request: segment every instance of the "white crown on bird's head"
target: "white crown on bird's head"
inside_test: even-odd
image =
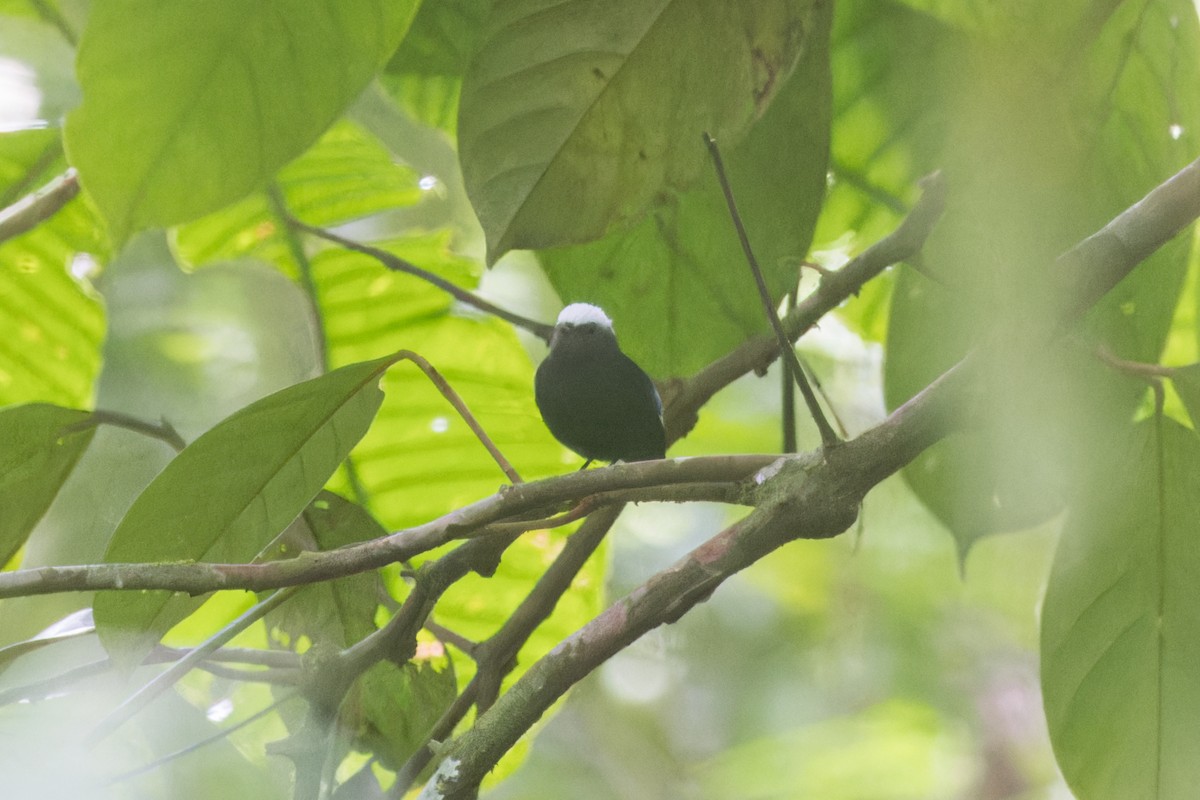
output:
[[[572,303],[564,308],[558,316],[556,324],[580,325],[593,324],[612,330],[612,321],[602,309],[597,306],[586,303]]]

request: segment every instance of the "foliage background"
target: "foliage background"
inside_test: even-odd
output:
[[[1038,312],[1035,265],[1045,263],[1197,155],[1197,14],[1188,2],[954,3],[841,1],[833,9],[827,41],[763,37],[780,64],[804,49],[795,73],[755,109],[717,79],[760,77],[708,54],[737,51],[723,2],[622,3],[608,13],[653,20],[628,80],[708,69],[686,121],[658,119],[679,105],[669,93],[643,88],[631,95],[659,176],[587,173],[577,205],[531,195],[527,208],[490,210],[486,172],[514,142],[485,133],[491,108],[516,115],[514,139],[540,153],[545,146],[484,78],[507,5],[479,1],[335,4],[308,1],[295,15],[326,20],[284,48],[269,12],[236,4],[0,1],[0,207],[75,165],[88,192],[31,232],[0,245],[0,401],[116,410],[150,421],[166,419],[189,441],[257,398],[335,368],[409,347],[430,359],[457,388],[527,479],[568,471],[577,463],[548,437],[530,401],[538,343],[364,257],[290,236],[280,210],[366,240],[535,318],[551,320],[561,300],[594,299],[611,309],[625,348],[659,378],[688,374],[764,327],[698,138],[676,137],[674,124],[723,132],[741,208],[777,294],[786,291],[806,250],[831,267],[893,229],[917,196],[920,176],[941,167],[952,187],[946,216],[917,265],[884,273],[799,344],[852,434],[868,428],[956,360],[997,318],[1010,325]],[[588,678],[540,733],[524,765],[488,792],[495,797],[1068,798],[1050,747],[1039,688],[1038,612],[1064,516],[1042,464],[1092,460],[1092,444],[1150,407],[1145,384],[1084,364],[1066,399],[994,394],[1012,416],[978,442],[940,447],[868,495],[858,530],[829,542],[796,542],[739,576],[676,625],[659,629]],[[491,493],[502,479],[475,440],[415,369],[401,364],[388,372],[381,416],[329,487],[365,504],[388,530],[417,523]],[[132,768],[270,703],[267,689],[197,674],[141,721],[133,744],[85,757],[64,748],[60,734],[103,712],[112,686],[102,679],[71,706],[5,706],[3,759],[13,766],[62,752],[64,788],[106,757]],[[16,541],[9,568],[97,561],[132,501],[173,455],[162,442],[102,427],[26,544]],[[720,506],[628,508],[604,552],[522,655],[522,665],[734,518]],[[1197,360],[1195,267],[1184,236],[1090,316],[1083,336],[1131,360],[1181,365]],[[138,784],[174,797],[227,796],[233,783],[260,797],[285,796],[286,774],[261,748],[287,732],[275,716]],[[773,371],[722,391],[672,456],[779,450],[779,376]],[[438,623],[477,638],[503,620],[561,544],[560,534],[526,538],[497,578],[464,580],[439,608]],[[23,641],[82,605],[77,595],[55,595],[0,603],[0,645]],[[99,643],[86,637],[24,656],[0,674],[0,690],[100,657]],[[254,601],[220,594],[170,635],[169,643],[196,643]],[[807,3],[755,3],[763,31],[786,31]],[[579,162],[563,156],[550,183],[579,184]],[[352,754],[339,774],[361,788],[372,773]],[[395,604],[407,590],[394,569],[379,576]],[[238,60],[253,67],[256,94],[239,93]],[[374,723],[404,715],[365,703]],[[130,91],[149,70],[159,94]],[[407,733],[384,730],[380,739],[402,749]],[[1168,413],[1189,420],[1169,384]],[[453,660],[460,686],[472,670],[462,657]],[[608,190],[621,211],[604,218]],[[818,444],[803,424],[801,449]],[[258,629],[241,643],[265,644]]]

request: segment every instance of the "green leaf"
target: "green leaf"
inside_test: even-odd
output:
[[[830,181],[814,240],[817,247],[830,246],[855,255],[892,231],[919,196],[917,180],[939,166],[948,124],[947,115],[930,112],[945,105],[960,65],[970,58],[968,41],[932,19],[896,4],[842,3],[835,16],[831,54],[834,104],[829,172]],[[856,297],[851,298],[835,312],[866,338],[884,342],[895,272],[889,271],[871,280]]]
[[[381,82],[391,96],[409,113],[426,124],[454,133],[463,76],[481,35],[491,0],[442,0],[422,4],[405,38],[381,76]]]
[[[6,563],[24,543],[57,494],[91,441],[96,427],[85,424],[90,416],[87,412],[43,404],[30,404],[0,410],[0,564]]]
[[[1140,424],[1111,457],[1098,466],[1062,532],[1042,611],[1042,683],[1047,721],[1060,768],[1077,796],[1091,800],[1128,800],[1189,797],[1200,783],[1200,763],[1190,757],[1195,747],[1200,709],[1200,622],[1194,610],[1200,606],[1200,543],[1195,534],[1200,512],[1200,439],[1191,431],[1164,417]]]
[[[737,5],[713,0],[626,0],[616,3],[502,0],[493,6],[483,43],[464,79],[459,119],[460,153],[465,183],[487,237],[489,264],[511,249],[552,247],[598,239],[617,222],[638,218],[665,193],[691,186],[706,164],[706,152],[697,143],[705,130],[732,147],[764,109],[794,64],[805,37],[811,2],[796,0]]]
[[[750,336],[768,330],[761,303],[716,178],[710,175],[700,188],[674,196],[632,229],[615,231],[598,242],[539,254],[550,280],[565,301],[583,300],[604,306],[614,318],[623,349],[651,374],[660,377],[688,374],[729,351]],[[738,206],[772,296],[778,300],[797,283],[798,263],[807,252],[824,193],[829,142],[830,89],[828,45],[830,6],[822,3],[807,25],[804,56],[766,113],[739,146],[722,150]],[[679,148],[702,156],[706,150],[699,138],[680,140]]]
[[[105,556],[108,562],[153,562],[187,560],[248,562],[293,521],[315,495],[369,427],[384,397],[377,384],[396,356],[389,356],[372,361],[351,365],[271,395],[239,411],[203,434],[174,459],[139,496],[114,532]],[[97,627],[106,648],[116,657],[134,662],[200,603],[196,600],[172,596],[169,592],[130,593],[113,591],[98,594],[95,605]]]
[[[275,638],[285,637],[281,644],[298,650],[297,642],[304,636],[309,642],[333,643],[342,648],[353,645],[375,630],[375,612],[384,590],[377,573],[367,572],[309,586],[266,618]],[[365,509],[333,493],[322,491],[279,539],[272,555],[282,558],[294,557],[303,552],[335,550],[340,547],[383,537],[388,533]]]
[[[357,701],[363,724],[361,742],[389,769],[397,769],[424,743],[435,724],[457,695],[457,685],[453,668],[437,669],[429,662],[410,662],[400,666],[388,661],[381,661],[366,672],[359,681]]]
[[[275,180],[291,214],[311,225],[328,226],[415,204],[421,195],[414,170],[402,165],[375,139],[353,123],[343,121],[334,125],[306,152],[281,170]],[[265,193],[258,193],[175,230],[175,245],[185,262],[197,266],[246,257],[265,260],[295,278],[299,272],[288,237],[302,235],[287,231]]]
[[[1174,385],[1192,421],[1194,428],[1200,429],[1200,364],[1194,364],[1183,367],[1176,368],[1172,375]]]
[[[1191,89],[1200,79],[1200,32],[1193,4],[1175,0],[1139,8],[1121,6],[1100,30],[1092,27],[1071,46],[1080,54],[1069,62],[1029,57],[997,33],[975,33],[973,58],[951,66],[959,86],[970,87],[937,108],[952,121],[940,160],[951,180],[946,213],[921,254],[922,273],[901,271],[893,295],[885,370],[885,393],[890,408],[905,402],[996,328],[1014,332],[1045,329],[1050,266],[1058,255],[1096,230],[1190,160],[1195,146],[1184,141],[1200,124],[1200,100]],[[963,550],[979,535],[1033,525],[1061,509],[1061,493],[1101,429],[1112,435],[1128,423],[1145,387],[1095,363],[1090,351],[1101,346],[1125,359],[1154,362],[1161,350],[1187,266],[1188,243],[1178,239],[1165,246],[1103,299],[1082,324],[1074,355],[1054,354],[1057,375],[1028,357],[1030,344],[1015,347],[1011,358],[992,359],[986,390],[993,427],[986,435],[957,437],[928,450],[904,471],[920,497],[956,535]],[[1039,31],[1028,46],[1041,53],[1058,41],[1053,31]],[[942,77],[915,73],[910,80],[938,82]],[[1113,163],[1126,165],[1114,175]]]
[[[846,717],[835,718],[735,745],[703,765],[702,797],[760,800],[789,797],[806,797],[845,800],[870,797],[874,800],[948,800],[968,794],[971,756],[966,732],[940,716],[933,708],[895,699]]]
[[[104,332],[105,312],[89,282],[94,275],[96,262],[107,257],[108,247],[97,232],[97,221],[88,206],[77,197],[46,222],[0,245],[0,342],[0,405],[39,401],[79,407],[91,406]],[[54,151],[57,133],[34,131],[0,136],[0,194],[14,191],[17,196],[40,186],[44,175],[53,174],[42,161],[43,155]],[[50,167],[62,168],[62,158],[52,161]]]
[[[150,0],[115,0],[93,8],[79,49],[78,70],[84,104],[67,119],[67,148],[85,187],[100,206],[118,242],[136,229],[184,222],[215,210],[262,186],[279,168],[306,149],[338,117],[396,48],[417,8],[414,0],[343,3],[320,0],[298,0],[282,10],[269,5],[246,5],[236,0],[193,0],[165,4]]]

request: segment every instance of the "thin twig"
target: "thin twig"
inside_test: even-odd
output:
[[[153,423],[116,411],[98,409],[91,412],[88,418],[65,428],[67,433],[85,429],[100,424],[104,424],[129,430],[157,439],[165,443],[178,453],[186,447],[187,443],[173,426],[164,419],[157,423]]]
[[[40,190],[28,195],[0,211],[0,244],[30,230],[53,216],[78,194],[79,188],[76,172],[72,167],[64,174],[55,178]]]
[[[343,237],[325,229],[309,225],[290,215],[286,218],[290,225],[300,230],[375,259],[391,270],[408,274],[421,279],[443,290],[459,301],[504,320],[531,333],[548,342],[553,331],[553,326],[530,319],[502,308],[469,291],[462,288],[439,276],[387,251]]]
[[[294,219],[283,192],[277,182],[272,181],[267,189],[266,194],[272,213],[282,228],[281,233],[289,253],[296,262],[301,285],[311,306],[321,361],[322,373],[329,370],[329,355],[323,315],[319,308],[319,297],[311,262],[290,221]]]
[[[738,211],[716,142],[708,133],[704,133],[703,138],[709,150],[728,209],[748,264],[754,277],[765,312],[774,331],[785,363],[799,389],[817,426],[824,448],[831,448],[842,442],[828,422],[798,360],[791,343],[781,323]]]
[[[425,358],[414,352],[405,350],[398,353],[401,357],[410,361],[420,368],[439,391],[453,406],[509,479],[512,484],[522,483],[523,479],[483,429],[458,394],[445,379]]]
[[[277,591],[265,600],[258,603],[223,628],[213,636],[147,683],[99,722],[85,738],[86,743],[94,745],[113,732],[157,697],[172,686],[188,672],[241,632],[292,597],[300,590],[294,586]]]
[[[108,787],[132,779],[199,750],[208,745],[227,738],[232,734],[273,712],[291,700],[302,696],[298,690],[283,695],[267,706],[235,724],[212,735],[163,756],[140,767],[110,778],[101,785]]]

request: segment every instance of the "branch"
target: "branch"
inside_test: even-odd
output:
[[[800,390],[820,434],[823,446],[829,448],[841,442],[827,420],[801,366],[790,339],[784,330],[740,216],[716,141],[705,131],[703,138],[712,159],[719,183],[745,256],[754,278],[766,315],[774,333],[786,366],[793,380]]]
[[[75,170],[72,168],[50,182],[40,190],[25,197],[0,211],[0,243],[16,237],[30,230],[53,216],[78,194],[79,186]]]
[[[430,522],[363,543],[331,551],[302,553],[291,559],[254,564],[185,563],[103,564],[43,567],[0,573],[0,598],[76,591],[161,589],[197,595],[223,589],[266,590],[345,577],[411,558],[456,539],[467,538],[484,526],[565,503],[575,503],[589,495],[606,492],[630,491],[639,499],[668,501],[689,496],[688,484],[742,481],[779,458],[773,454],[673,459],[622,464],[508,486],[496,494],[456,510]]]
[[[403,351],[405,358],[416,365],[434,385],[447,401],[452,405],[509,479],[515,485],[524,481],[480,425],[461,397],[428,360],[413,351]]]
[[[839,447],[824,451],[821,461],[781,461],[779,471],[762,485],[755,511],[652,578],[583,627],[535,664],[459,739],[426,788],[440,798],[470,798],[483,777],[514,744],[569,687],[649,630],[677,620],[692,607],[708,598],[725,579],[796,538],[826,538],[841,533],[853,523],[860,500],[870,488],[955,429],[962,417],[956,413],[974,390],[973,372],[982,361],[978,349],[893,413],[883,423]],[[1104,294],[1093,289],[1095,282],[1110,288],[1200,214],[1200,164],[1197,160],[1056,261],[1059,284],[1072,289],[1062,302],[1064,316],[1076,317]]]
[[[921,179],[923,194],[897,229],[837,270],[824,273],[816,290],[801,300],[782,322],[789,341],[795,340],[887,267],[911,257],[919,251],[944,211],[946,187],[940,171]],[[681,438],[691,427],[699,410],[716,392],[750,372],[763,373],[779,354],[779,344],[774,336],[765,335],[747,341],[731,353],[709,365],[677,388],[666,408],[668,443]]]
[[[327,230],[307,224],[289,215],[285,218],[292,227],[375,259],[391,270],[408,274],[425,281],[443,290],[459,301],[486,313],[494,315],[530,332],[548,343],[553,330],[553,326],[530,319],[497,306],[474,293],[464,289],[437,275],[385,250],[354,241]]]

